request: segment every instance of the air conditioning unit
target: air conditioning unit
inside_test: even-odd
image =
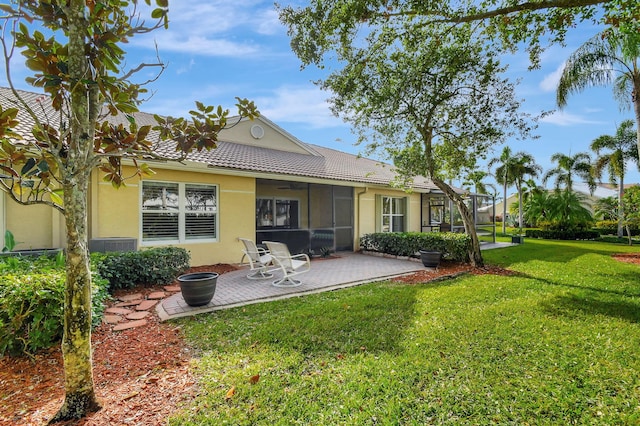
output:
[[[110,238],[97,238],[89,240],[89,252],[118,252],[137,251],[137,238],[112,237]]]

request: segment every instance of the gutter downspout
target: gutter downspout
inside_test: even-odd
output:
[[[368,187],[364,187],[362,191],[356,193],[357,197],[356,196],[357,204],[357,219],[355,223],[356,225],[356,230],[354,233],[354,239],[353,244],[354,250],[352,251],[356,252],[359,250],[360,226],[361,221],[360,218],[361,206],[361,202],[360,197],[368,192]]]

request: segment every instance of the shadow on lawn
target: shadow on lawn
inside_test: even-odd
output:
[[[621,300],[612,301],[608,301],[574,295],[563,295],[556,297],[553,301],[544,303],[543,305],[547,311],[556,315],[568,315],[571,313],[581,313],[591,315],[604,315],[609,317],[618,318],[630,322],[636,323],[640,322],[640,307],[637,303],[633,303]]]
[[[611,250],[596,249],[596,245],[602,247],[603,243],[591,241],[562,241],[554,240],[552,245],[548,240],[527,239],[524,244],[503,248],[496,249],[483,252],[483,256],[487,262],[505,267],[507,267],[513,264],[536,260],[547,262],[560,263],[565,263],[587,254],[597,254],[608,256],[623,251],[620,246],[611,244]]]

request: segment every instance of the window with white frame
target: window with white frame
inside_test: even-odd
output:
[[[217,185],[208,185],[168,182],[142,181],[142,242],[184,242],[202,240],[217,240],[217,235],[218,210]]]
[[[405,231],[406,202],[405,198],[392,197],[382,196],[382,212],[381,216],[382,222],[382,232],[401,232]]]

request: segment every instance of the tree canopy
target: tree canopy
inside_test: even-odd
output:
[[[104,173],[104,179],[116,186],[124,184],[123,161],[129,160],[139,176],[153,173],[143,161],[161,157],[172,159],[186,158],[190,151],[216,148],[218,131],[227,125],[228,110],[199,103],[189,119],[156,117],[155,125],[138,123],[136,113],[146,91],[143,83],[134,83],[131,78],[138,71],[149,66],[164,67],[161,63],[140,65],[130,70],[124,69],[125,51],[122,46],[136,35],[159,29],[168,24],[168,0],[143,1],[150,7],[151,24],[146,24],[138,11],[138,0],[106,0],[98,2],[82,0],[16,1],[0,5],[2,29],[0,36],[11,94],[5,99],[13,105],[0,111],[0,189],[21,204],[48,204],[63,213],[66,227],[66,277],[62,350],[65,373],[65,401],[52,421],[79,418],[100,407],[94,391],[91,354],[91,273],[89,269],[87,231],[87,195],[90,176],[98,169]],[[44,92],[39,107],[32,108],[25,98],[26,94],[14,89],[11,78],[10,60],[17,51],[21,52],[32,75],[26,82]],[[238,98],[239,114],[252,117],[258,113],[252,102]],[[174,144],[174,155],[160,155],[157,148],[164,143]],[[31,133],[23,138],[13,129],[27,125]]]
[[[409,33],[423,27],[453,27],[462,23],[472,23],[476,29],[475,36],[486,40],[488,49],[512,50],[525,42],[534,66],[538,64],[539,54],[547,43],[563,42],[568,31],[583,21],[618,29],[637,38],[640,19],[640,3],[624,0],[547,0],[525,1],[491,0],[480,2],[468,0],[436,1],[379,1],[311,0],[309,5],[301,8],[287,7],[281,8],[281,18],[289,27],[293,49],[305,64],[320,63],[323,56],[337,47],[338,59],[342,50],[361,43],[363,38],[381,26],[395,28]]]

